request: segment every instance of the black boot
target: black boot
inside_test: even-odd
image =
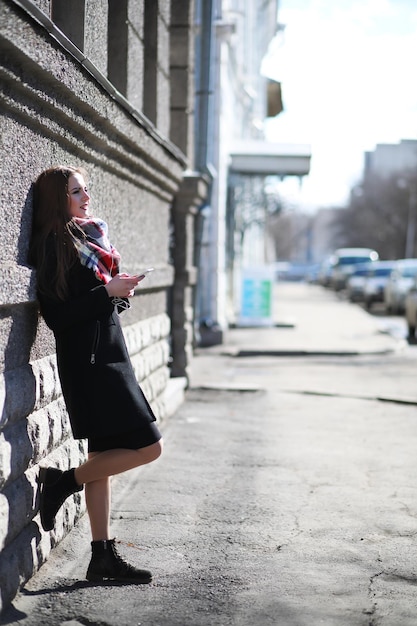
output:
[[[39,482],[41,486],[40,499],[40,516],[43,529],[47,531],[52,530],[55,520],[55,516],[67,497],[74,493],[83,489],[83,485],[79,486],[75,479],[73,468],[64,472],[56,468],[41,468],[39,475]]]
[[[110,540],[96,541],[91,541],[92,551],[92,557],[86,575],[87,580],[98,582],[98,581],[111,580],[136,584],[149,584],[152,580],[152,575],[150,571],[138,569],[124,561],[117,551],[115,544],[115,539]]]

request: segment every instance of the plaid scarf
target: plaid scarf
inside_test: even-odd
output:
[[[108,226],[103,220],[96,218],[90,218],[86,219],[82,218],[74,217],[73,220],[84,234],[86,238],[79,238],[73,234],[73,241],[79,256],[81,264],[88,268],[93,270],[98,279],[107,284],[111,279],[115,275],[119,272],[120,262],[120,255],[110,242],[108,238]]]
[[[75,247],[78,253],[81,264],[88,268],[93,270],[97,278],[106,284],[119,272],[120,264],[120,255],[110,242],[108,238],[108,228],[107,223],[98,218],[90,218],[86,219],[82,218],[74,217],[73,220],[84,234],[86,238],[80,238],[73,234],[72,236]],[[112,302],[116,306],[118,313],[130,308],[130,304],[127,298],[113,297]]]

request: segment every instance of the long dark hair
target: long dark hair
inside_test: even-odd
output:
[[[33,210],[32,233],[29,252],[29,262],[37,269],[37,277],[38,289],[41,293],[53,298],[64,300],[68,293],[67,275],[69,270],[78,257],[73,242],[71,234],[78,230],[69,213],[68,206],[68,180],[75,173],[79,173],[86,177],[86,173],[82,168],[62,166],[56,166],[42,172],[34,183],[33,196]],[[51,264],[47,262],[48,250],[51,255],[51,246],[55,253],[56,257],[51,276]]]

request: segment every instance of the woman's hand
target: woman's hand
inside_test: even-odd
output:
[[[105,287],[108,293],[109,297],[132,297],[134,294],[134,289],[143,277],[143,276],[130,275],[125,273],[114,275],[114,277],[105,285]]]

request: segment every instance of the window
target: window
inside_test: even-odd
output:
[[[85,10],[85,0],[51,0],[51,19],[55,24],[72,42],[79,50],[84,51],[84,32]]]
[[[144,42],[145,46],[144,67],[144,83],[143,112],[152,122],[156,124],[157,108],[157,72],[158,28],[158,0],[145,0],[144,25]]]
[[[128,4],[127,0],[109,0],[108,5],[108,65],[107,70],[108,78],[120,93],[127,97],[127,79],[128,57]]]

